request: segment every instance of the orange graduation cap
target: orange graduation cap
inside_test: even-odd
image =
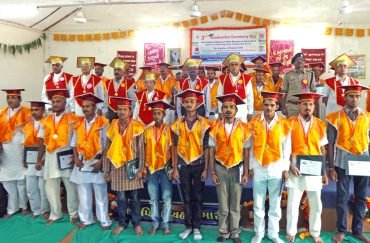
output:
[[[278,100],[285,95],[285,93],[273,92],[262,91],[261,94],[263,98],[263,100],[271,99],[276,101],[280,101]]]
[[[177,97],[185,99],[188,98],[198,99],[199,97],[203,95],[203,92],[196,91],[191,89],[188,89],[184,91],[178,94],[177,93]]]
[[[108,65],[106,64],[95,62],[94,65],[95,66],[103,67],[103,68]]]
[[[16,96],[21,96],[21,92],[26,90],[23,89],[3,89],[1,90],[7,93],[7,95]]]
[[[94,67],[95,59],[95,57],[77,57],[77,68],[81,68],[81,66],[87,64],[91,67]]]
[[[47,96],[50,101],[53,97],[55,97],[56,96],[64,98],[70,98],[69,93],[67,89],[48,89],[50,90],[46,90]]]
[[[166,110],[167,109],[174,110],[175,108],[166,102],[165,102],[162,100],[157,100],[159,101],[155,101],[148,103],[144,104],[149,107],[153,109],[151,110],[161,110],[165,112]]]
[[[275,67],[279,67],[279,69],[282,65],[283,67],[283,64],[279,62],[275,62],[273,63],[269,63],[269,65],[271,68]]]
[[[76,96],[75,97],[75,98],[83,101],[89,101],[95,104],[96,104],[100,103],[105,102],[93,94],[89,93],[85,93],[87,94],[83,94]]]
[[[246,103],[241,99],[241,97],[234,93],[230,93],[232,94],[229,94],[221,96],[217,96],[216,99],[218,99],[220,102],[225,103],[232,103],[236,105],[241,105]]]
[[[256,64],[257,59],[258,60],[262,60],[264,64],[266,62],[266,58],[265,58],[261,56],[258,56],[254,58],[250,61],[255,64]]]
[[[256,68],[254,69],[256,73],[269,73],[269,71],[265,69]]]
[[[352,93],[356,93],[360,94],[362,92],[360,91],[369,90],[369,88],[365,86],[359,85],[346,85],[344,86],[338,86],[338,88],[344,89],[344,94]]]
[[[245,57],[243,57],[237,54],[233,53],[231,54],[225,58],[222,64],[226,66],[229,66],[230,63],[236,63],[241,64],[245,61]]]
[[[47,103],[42,101],[26,101],[29,102],[31,107],[34,107],[45,108],[45,105],[49,103]]]
[[[306,101],[312,101],[314,102],[318,100],[322,95],[320,94],[309,92],[304,92],[306,93],[301,93],[293,95],[294,96],[299,98],[299,102]]]
[[[117,101],[117,106],[120,107],[131,107],[132,103],[133,100],[128,98],[118,97],[111,97],[111,99],[115,99],[113,100]]]

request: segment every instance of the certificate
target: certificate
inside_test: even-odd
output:
[[[38,147],[25,147],[24,150],[24,161],[28,164],[35,164],[37,163],[38,153]]]
[[[126,163],[126,168],[128,176],[128,179],[131,180],[135,179],[138,171],[139,171],[139,159],[137,158],[132,160],[131,160]]]
[[[370,176],[370,156],[368,155],[361,155],[357,156],[351,155],[347,155],[347,164],[346,175],[355,176]]]
[[[312,156],[298,155],[297,158],[297,167],[302,175],[313,176],[321,176],[323,175],[324,157],[319,155],[320,156]]]
[[[59,152],[56,153],[59,166],[59,168],[60,170],[71,169],[73,168],[73,166],[72,162],[74,158],[73,157],[73,149]]]
[[[102,172],[102,168],[98,171],[97,172],[93,171],[94,169],[93,165],[99,162],[102,156],[101,154],[98,154],[95,158],[89,161],[84,161],[84,157],[80,155],[79,157],[80,161],[82,161],[84,165],[84,166],[78,169],[82,172],[84,172],[97,173]]]
[[[243,162],[238,166],[239,168],[239,183],[242,184],[242,180],[244,173],[244,166]]]

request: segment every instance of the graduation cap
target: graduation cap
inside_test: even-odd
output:
[[[49,104],[48,103],[41,101],[26,101],[30,103],[30,107],[45,108],[45,105]]]
[[[163,62],[159,63],[158,62],[157,66],[162,67],[167,67],[167,68],[171,66],[170,64]]]
[[[214,72],[220,71],[220,68],[219,67],[211,66],[205,66],[205,70],[210,71],[216,71]]]
[[[47,96],[50,101],[53,97],[55,97],[56,96],[64,98],[70,98],[69,93],[67,89],[48,89],[50,90],[46,90]]]
[[[301,93],[293,95],[294,96],[299,98],[299,102],[306,101],[312,101],[314,102],[318,100],[322,95],[320,94],[309,92],[303,92],[305,93]]]
[[[178,94],[177,93],[177,97],[185,99],[188,98],[192,98],[197,99],[204,94],[202,93],[204,92],[195,91],[197,90],[188,89],[184,91]]]
[[[110,99],[114,99],[117,103],[117,107],[131,107],[132,103],[133,100],[128,98],[120,97],[110,97]]]
[[[339,56],[329,63],[329,65],[335,69],[337,68],[339,64],[343,64],[350,68],[356,65],[356,62],[350,57],[346,54],[345,53]]]
[[[149,71],[153,70],[153,67],[147,66],[143,66],[138,68],[144,71]]]
[[[365,86],[359,85],[347,85],[343,86],[338,86],[338,88],[344,89],[344,94],[352,93],[356,93],[361,94],[361,91],[368,90],[369,90],[369,88]]]
[[[265,69],[257,68],[254,69],[256,73],[266,73],[264,74],[269,73],[269,71]]]
[[[155,101],[148,103],[144,104],[149,107],[153,109],[151,110],[161,110],[165,112],[166,110],[167,109],[174,110],[175,108],[166,102],[162,100],[157,100],[159,101]]]
[[[220,102],[225,103],[232,103],[236,105],[241,105],[246,103],[241,99],[241,97],[240,96],[234,93],[230,93],[232,94],[229,94],[221,96],[217,96],[216,99],[218,99]]]
[[[55,64],[59,63],[57,64],[62,64],[64,61],[68,59],[67,57],[57,56],[51,56],[44,62],[47,63]]]
[[[3,89],[1,90],[7,93],[7,95],[14,96],[21,96],[21,92],[26,90],[24,89]]]
[[[95,62],[94,66],[96,67],[97,66],[105,68],[104,67],[108,65],[106,64]]]
[[[234,63],[242,64],[245,60],[245,58],[237,54],[233,53],[231,54],[225,58],[222,64],[226,66],[229,66],[229,64]]]
[[[187,58],[184,63],[183,66],[184,67],[188,68],[191,67],[197,67],[197,69],[200,65],[202,61],[202,59],[188,58]]]
[[[182,70],[183,65],[176,65],[172,66],[167,67],[172,70]]]
[[[261,94],[263,98],[263,100],[266,100],[271,99],[276,101],[280,101],[278,100],[285,95],[285,93],[273,92],[262,91]]]
[[[255,65],[258,60],[262,60],[264,64],[266,62],[266,58],[265,58],[261,56],[258,56],[254,58],[250,61],[253,63],[254,63]]]
[[[156,73],[150,71],[146,71],[143,75],[142,79],[145,81],[155,81],[157,77]]]
[[[77,57],[77,68],[81,68],[83,64],[84,65],[87,64],[91,67],[93,67],[95,62],[95,57]]]
[[[272,62],[274,63],[269,63],[269,65],[271,68],[275,67],[279,67],[279,69],[282,65],[283,67],[283,64],[279,62]]]
[[[291,63],[294,64],[297,58],[301,58],[304,59],[304,57],[303,53],[297,53],[293,56],[292,61]]]
[[[117,57],[115,57],[110,64],[110,65],[113,69],[117,68],[121,69],[125,71],[129,68],[130,64],[123,60]]]
[[[75,98],[83,101],[89,101],[95,104],[96,104],[100,103],[105,102],[93,94],[89,93],[85,93],[87,94],[83,94],[76,96],[75,97]]]

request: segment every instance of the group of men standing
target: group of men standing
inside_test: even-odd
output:
[[[114,78],[103,77],[104,64],[98,63],[91,57],[77,57],[77,64],[83,74],[75,76],[62,72],[64,57],[52,56],[46,62],[52,64],[52,72],[45,77],[40,101],[30,101],[31,109],[21,106],[21,89],[5,90],[8,106],[0,112],[0,125],[3,154],[0,166],[0,180],[8,193],[7,218],[21,210],[24,215],[28,214],[27,203],[28,198],[34,218],[42,214],[49,225],[62,217],[60,184],[63,182],[67,198],[67,207],[71,222],[80,222],[78,227],[82,229],[94,223],[93,194],[95,198],[96,217],[104,230],[108,230],[112,223],[108,215],[107,182],[117,194],[119,221],[112,234],[118,234],[127,228],[130,220],[138,236],[144,234],[140,224],[140,201],[138,190],[144,187],[143,179],[148,179],[147,189],[150,197],[152,224],[149,234],[155,234],[161,226],[164,235],[170,234],[172,180],[179,182],[183,198],[186,229],[178,236],[184,240],[192,233],[195,240],[201,240],[202,205],[205,182],[209,174],[216,187],[219,204],[219,243],[229,239],[237,243],[242,241],[239,235],[240,203],[243,185],[253,178],[254,218],[255,235],[251,242],[261,242],[265,234],[265,200],[268,192],[269,200],[268,223],[268,237],[274,242],[283,242],[279,237],[281,189],[284,183],[288,189],[288,198],[286,239],[295,241],[300,199],[305,190],[310,204],[310,233],[314,242],[321,242],[321,188],[328,183],[328,176],[337,183],[337,220],[338,232],[332,240],[342,243],[347,230],[346,216],[350,181],[354,180],[355,206],[351,233],[356,237],[369,242],[362,232],[368,176],[352,176],[348,174],[348,155],[368,155],[370,115],[358,107],[362,91],[368,89],[346,75],[354,62],[344,53],[329,64],[336,70],[336,76],[323,82],[318,75],[304,69],[304,56],[299,53],[292,58],[295,68],[280,78],[281,63],[270,63],[267,69],[265,57],[257,57],[251,61],[257,66],[251,74],[242,69],[245,58],[231,53],[223,62],[224,72],[217,78],[218,67],[205,67],[208,77],[200,73],[201,60],[188,58],[182,67],[184,72],[174,78],[167,63],[159,63],[159,76],[148,67],[142,67],[143,72],[136,81],[127,75],[129,64],[120,58],[114,58],[110,65],[114,71]],[[302,164],[311,155],[321,162],[320,174],[301,173]],[[326,105],[327,123],[314,116],[323,101]],[[159,197],[163,199],[163,213],[159,212]],[[326,172],[326,153],[330,172]],[[322,95],[315,92],[322,87]],[[130,217],[126,214],[130,207]]]

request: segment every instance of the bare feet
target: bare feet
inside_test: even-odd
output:
[[[164,228],[166,229],[163,229],[163,234],[165,235],[169,235],[171,233],[169,229],[168,228]]]
[[[286,234],[286,238],[288,242],[294,242],[295,240],[295,236],[287,235]]]
[[[13,215],[11,214],[7,214],[3,215],[3,218],[9,218]]]
[[[43,219],[48,219],[50,215],[50,212],[44,212],[43,215]]]
[[[82,223],[80,224],[76,227],[80,230],[84,229],[88,226],[87,225]]]
[[[315,243],[323,243],[323,241],[321,237],[316,237],[312,236],[312,238],[314,242]]]
[[[368,239],[365,235],[361,234],[353,234],[354,237],[363,241],[367,243],[369,243],[370,242],[369,237]]]
[[[51,225],[51,224],[55,223],[55,220],[51,220],[49,219],[46,223],[47,225]]]
[[[22,209],[22,214],[23,216],[27,215],[31,213],[31,211],[27,209]]]
[[[121,226],[117,226],[113,231],[112,233],[113,235],[117,235],[121,233],[125,228]]]
[[[110,226],[102,226],[102,230],[105,231],[109,230],[110,228]]]
[[[156,233],[157,229],[157,228],[152,227],[148,232],[149,235],[152,235]]]
[[[31,217],[31,219],[35,219],[41,215],[35,215],[34,213]]]
[[[341,243],[345,237],[345,234],[343,233],[337,233],[333,238],[334,243]]]
[[[72,225],[73,224],[77,224],[75,223],[79,222],[79,218],[77,217],[73,217],[71,220]]]
[[[143,235],[143,231],[140,225],[139,225],[135,227],[135,232],[137,236],[139,236]]]

